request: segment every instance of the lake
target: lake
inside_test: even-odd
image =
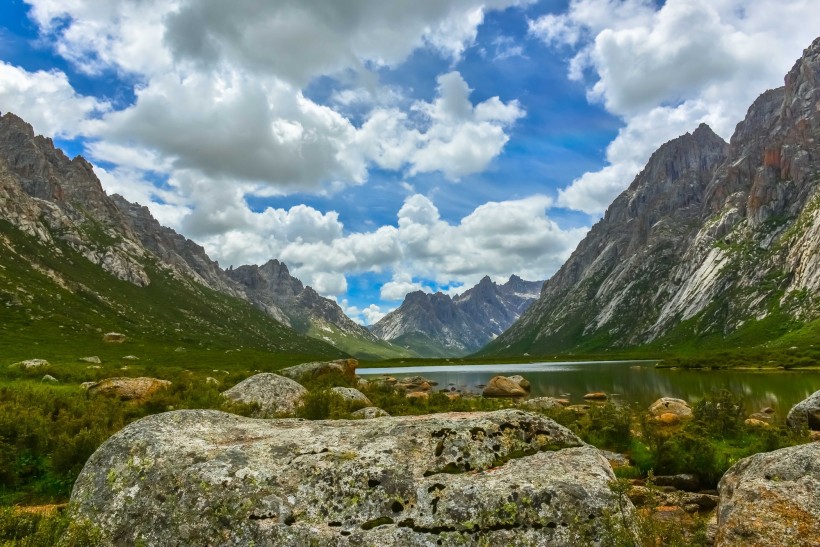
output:
[[[574,404],[583,402],[583,394],[595,391],[602,391],[612,396],[612,400],[633,403],[646,407],[660,397],[676,397],[693,403],[712,390],[724,388],[743,396],[749,413],[770,405],[777,411],[778,419],[783,420],[790,407],[820,389],[820,373],[793,371],[763,372],[747,371],[698,371],[659,369],[654,368],[655,361],[590,361],[586,362],[558,362],[542,363],[364,368],[356,369],[360,376],[387,375],[399,378],[404,376],[421,375],[438,383],[436,389],[457,389],[467,392],[481,393],[479,385],[484,384],[493,376],[520,374],[531,382],[531,396],[568,397]]]

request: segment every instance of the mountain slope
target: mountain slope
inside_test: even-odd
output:
[[[727,145],[705,126],[661,146],[627,190],[615,200],[556,275],[545,283],[539,300],[506,332],[481,351],[484,356],[589,351],[645,346],[659,349],[757,345],[796,331],[820,339],[820,102],[820,38],[811,45],[785,78],[785,87],[763,93],[750,108]]]
[[[133,351],[157,355],[175,347],[205,351],[218,348],[245,349],[295,356],[330,357],[344,354],[330,345],[300,335],[244,300],[202,251],[196,269],[188,259],[170,260],[156,249],[143,244],[128,216],[106,195],[88,163],[80,157],[70,160],[48,139],[34,135],[31,126],[9,112],[0,118],[0,329],[4,360],[71,355],[106,352],[124,353],[101,343],[101,332],[116,331],[126,334]]]
[[[507,283],[498,285],[485,276],[476,286],[453,298],[442,293],[429,294],[419,291],[408,294],[401,306],[372,326],[371,330],[376,336],[412,350],[423,357],[441,357],[466,355],[480,348],[511,325],[537,297],[542,283],[525,281],[513,275]]]
[[[286,265],[276,260],[271,260],[262,266],[250,265],[227,270],[226,274],[241,286],[249,299],[263,309],[280,310],[285,317],[282,321],[299,332],[327,342],[357,357],[374,359],[416,356],[413,352],[381,340],[365,328],[351,320],[337,303],[321,296],[313,289],[291,275]]]

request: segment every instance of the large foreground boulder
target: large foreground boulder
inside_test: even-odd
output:
[[[720,499],[718,513],[718,530],[716,546],[763,546],[786,545],[793,547],[820,545],[820,443],[810,443],[751,456],[740,461],[725,473],[719,484]]]
[[[165,389],[171,386],[170,381],[147,377],[130,378],[128,377],[116,377],[105,379],[90,385],[87,389],[89,395],[103,395],[117,397],[123,400],[142,400],[148,398],[161,389]]]
[[[789,412],[787,416],[787,424],[793,428],[806,428],[817,431],[820,430],[820,391],[817,391],[793,407]]]
[[[231,388],[223,392],[222,395],[234,401],[247,404],[257,404],[259,409],[254,415],[259,418],[274,417],[278,414],[285,414],[294,412],[301,405],[308,392],[305,388],[293,380],[273,373],[260,373],[245,379]]]
[[[516,410],[341,421],[257,420],[214,411],[190,410],[153,415],[131,424],[104,443],[89,459],[75,484],[71,499],[72,515],[98,525],[107,545],[340,546],[531,545],[576,545],[599,541],[620,521],[617,500],[606,484],[615,477],[609,465],[596,448],[584,444],[570,431],[542,416]]]
[[[355,359],[341,359],[333,361],[304,363],[282,369],[278,372],[283,376],[299,381],[315,378],[327,374],[340,374],[351,380],[355,378],[355,372],[359,362]]]

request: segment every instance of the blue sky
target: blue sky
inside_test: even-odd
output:
[[[17,113],[72,155],[81,154],[94,163],[105,189],[148,206],[159,220],[201,244],[225,267],[277,258],[320,293],[338,300],[355,319],[371,323],[398,304],[410,289],[458,291],[489,275],[499,282],[514,274],[542,280],[553,274],[614,197],[626,187],[658,145],[706,122],[727,139],[750,103],[761,91],[781,84],[784,73],[819,32],[806,21],[820,21],[820,7],[814,0],[667,0],[412,0],[278,1],[156,0],[110,2],[39,0],[6,0],[0,25],[0,111]]]

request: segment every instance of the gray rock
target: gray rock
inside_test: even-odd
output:
[[[10,367],[21,367],[27,369],[37,368],[46,366],[50,366],[50,364],[47,360],[43,359],[30,359],[26,360],[12,364]]]
[[[108,378],[95,383],[87,388],[89,395],[102,395],[118,397],[123,400],[141,400],[149,397],[158,391],[170,387],[171,383],[170,381],[147,377],[130,378],[126,377],[116,377],[114,378]]]
[[[506,377],[512,381],[518,383],[521,388],[529,392],[531,388],[530,382],[521,375],[514,375]]]
[[[58,381],[54,376],[47,374],[42,377],[41,382],[54,383],[58,383]]]
[[[109,343],[124,343],[127,338],[125,334],[114,332],[110,332],[103,335],[103,341]]]
[[[371,406],[354,411],[351,415],[356,418],[371,419],[390,416],[390,414],[380,408]]]
[[[649,406],[649,413],[653,416],[658,417],[664,414],[673,414],[681,418],[691,418],[693,414],[692,409],[685,400],[673,398],[665,397],[657,400]]]
[[[519,406],[533,410],[542,410],[561,409],[565,406],[556,399],[552,397],[537,397],[522,402]]]
[[[189,410],[151,416],[130,424],[103,444],[89,459],[74,486],[70,502],[74,517],[90,519],[99,527],[106,545],[239,545],[300,546],[304,545],[365,546],[506,545],[578,545],[584,534],[601,540],[603,512],[618,513],[618,502],[606,484],[615,476],[596,448],[584,444],[568,430],[539,415],[513,410],[343,421],[253,420],[215,411]]]
[[[302,403],[304,398],[308,393],[306,389],[292,379],[270,373],[261,373],[250,377],[223,392],[223,396],[235,401],[248,404],[256,404],[260,406],[256,417],[273,417],[278,414],[294,412]]]
[[[341,359],[333,361],[305,363],[285,368],[278,372],[282,375],[298,381],[314,378],[327,374],[340,374],[351,380],[355,379],[355,371],[359,362],[355,359]]]
[[[79,358],[79,361],[82,362],[96,364],[101,364],[101,359],[97,356],[89,356],[87,357],[83,357]]]
[[[817,391],[805,399],[794,406],[789,412],[787,416],[787,424],[793,428],[806,428],[817,431],[820,430],[820,391]]]
[[[765,453],[757,454],[739,461],[725,473],[719,484],[718,528],[716,546],[753,545],[788,545],[792,547],[803,547],[816,546],[820,537],[820,443],[810,443]]]
[[[333,387],[330,391],[342,397],[346,402],[359,403],[368,406],[372,406],[372,402],[361,392],[355,388],[343,387]]]

